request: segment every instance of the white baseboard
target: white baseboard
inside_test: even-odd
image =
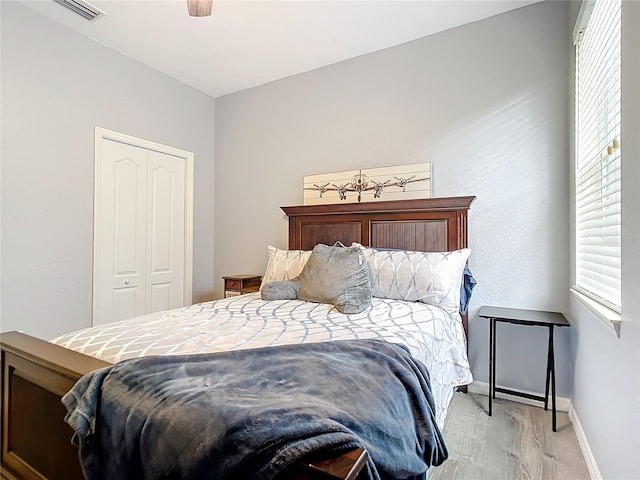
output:
[[[529,405],[537,406],[541,406],[542,402],[526,398],[499,392],[496,392],[496,398],[506,399],[512,401]],[[489,386],[487,382],[473,381],[468,387],[469,393],[476,393],[488,396],[489,390]],[[556,407],[557,411],[566,412],[570,411],[571,402],[569,398],[556,396]],[[524,393],[543,397],[544,393],[533,392],[525,390],[510,388],[512,390]],[[550,400],[548,408],[551,408],[551,402]],[[501,387],[499,384],[497,387]]]
[[[577,413],[574,409],[572,403],[569,412],[569,416],[572,422],[577,439],[585,460],[590,476],[591,480],[602,480],[603,478],[600,472],[595,459],[589,445],[587,438],[579,420]]]

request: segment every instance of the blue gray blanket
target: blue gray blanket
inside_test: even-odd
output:
[[[448,455],[442,437],[436,425],[428,372],[403,347],[379,340],[348,340],[197,355],[147,357],[124,361],[84,376],[62,400],[68,411],[66,420],[75,431],[74,440],[79,444],[81,461],[87,479],[270,479],[296,461],[309,454],[365,447],[371,456],[366,468],[370,479],[423,478],[428,467],[442,463]]]

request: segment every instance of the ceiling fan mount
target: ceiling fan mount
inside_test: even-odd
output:
[[[212,6],[213,0],[187,0],[187,4],[188,10],[189,15],[195,17],[201,17],[210,16],[212,11]]]

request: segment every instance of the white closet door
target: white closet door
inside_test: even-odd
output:
[[[94,274],[96,294],[94,309],[94,325],[130,318],[145,313],[145,261],[146,214],[147,150],[105,139],[102,146],[102,161],[97,165],[100,182],[97,188],[99,210],[95,213],[100,217],[96,233],[99,244],[99,253],[94,261],[97,275]]]
[[[191,302],[192,250],[193,153],[96,127],[96,160],[94,258],[94,285],[93,326],[125,319],[161,310],[181,307]]]
[[[147,168],[147,188],[146,211],[147,225],[146,248],[146,313],[183,306],[184,252],[185,226],[185,160],[171,155],[149,150]]]

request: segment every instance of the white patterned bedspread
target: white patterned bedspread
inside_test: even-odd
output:
[[[471,383],[472,378],[466,353],[465,338],[460,318],[453,318],[443,310],[423,303],[374,298],[371,308],[360,314],[352,315],[341,314],[333,306],[296,300],[261,301],[259,292],[152,314],[73,332],[54,339],[53,343],[110,362],[150,355],[160,355],[204,353],[278,345],[360,338],[379,338],[406,345],[413,356],[424,363],[430,372],[436,408],[437,423],[443,427],[447,409],[455,386]]]

